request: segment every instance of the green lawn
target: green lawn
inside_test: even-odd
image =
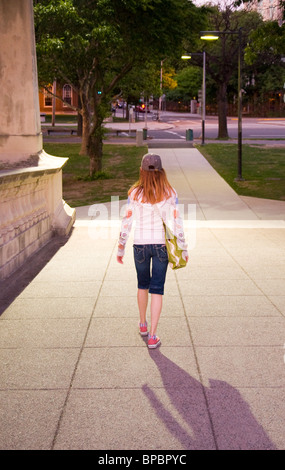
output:
[[[90,181],[89,176],[89,157],[79,155],[80,148],[80,144],[57,144],[45,143],[44,148],[48,154],[60,157],[68,157],[69,159],[63,170],[63,197],[66,202],[73,207],[77,207],[96,203],[107,202],[111,201],[111,196],[118,196],[122,199],[126,199],[128,190],[133,183],[138,180],[141,161],[142,157],[147,151],[147,147],[139,147],[127,145],[118,145],[106,144],[103,148],[103,169],[102,173],[97,180]]]
[[[235,179],[237,175],[237,144],[207,144],[203,146],[198,146],[199,150],[216,170],[239,195],[278,200],[285,200],[285,153],[284,148],[269,147],[253,145],[243,145],[242,149],[243,153],[242,157],[243,167],[242,175],[245,181],[236,182]]]
[[[138,179],[141,160],[142,156],[147,152],[147,147],[139,147],[127,145],[118,145],[106,144],[103,148],[103,169],[102,178],[92,181],[88,180],[89,168],[89,157],[79,155],[80,144],[52,144],[47,143],[43,146],[47,153],[57,156],[68,157],[69,159],[63,170],[63,198],[73,207],[93,204],[97,202],[107,202],[111,200],[111,196],[118,196],[122,199],[126,199],[128,190],[133,183]],[[216,170],[230,185],[238,194],[268,199],[285,200],[285,153],[283,148],[243,145],[243,173],[244,181],[236,182],[237,170],[237,144],[207,144],[203,146],[198,146],[199,150]]]
[[[67,123],[71,124],[72,123],[76,125],[78,121],[78,119],[77,115],[56,115],[55,118],[55,125],[60,124],[58,123],[63,124]],[[51,123],[52,121],[52,115],[50,114],[46,114],[45,121],[47,123]]]

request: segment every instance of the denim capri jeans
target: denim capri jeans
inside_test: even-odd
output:
[[[133,245],[135,266],[136,267],[138,283],[138,288],[148,290],[152,294],[157,294],[164,295],[164,287],[168,263],[168,256],[166,246],[161,244],[145,244],[143,245]]]

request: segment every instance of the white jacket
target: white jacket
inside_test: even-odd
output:
[[[185,251],[184,255],[188,256],[183,227],[183,221],[178,209],[178,198],[175,190],[173,196],[156,204],[144,203],[134,200],[135,191],[133,191],[128,199],[125,215],[122,220],[119,241],[119,246],[124,247],[118,249],[118,256],[123,256],[125,251],[125,247],[132,228],[133,221],[136,221],[134,236],[134,244],[138,245],[151,244],[165,244],[165,234],[163,225],[163,221],[169,226],[178,239],[178,243],[182,250]]]

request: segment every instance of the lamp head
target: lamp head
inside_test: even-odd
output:
[[[201,36],[200,39],[205,40],[213,41],[214,40],[218,40],[219,38],[219,36],[212,34],[205,34]]]

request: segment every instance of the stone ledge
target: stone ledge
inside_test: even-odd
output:
[[[42,151],[36,155],[31,155],[30,159],[26,161],[10,166],[10,168],[4,167],[5,169],[0,170],[0,184],[10,179],[15,180],[16,177],[23,179],[31,175],[35,175],[39,176],[45,174],[54,173],[61,170],[68,160],[68,158],[56,157],[48,154],[44,151]],[[27,165],[28,162],[32,163],[33,161],[34,165]]]
[[[46,244],[54,235],[67,236],[75,221],[75,210],[69,207],[62,198],[62,168],[68,159],[56,157],[40,152],[37,166],[4,171],[0,171],[0,197],[1,201],[0,212],[0,279],[4,279],[16,269],[20,267],[31,254]]]

